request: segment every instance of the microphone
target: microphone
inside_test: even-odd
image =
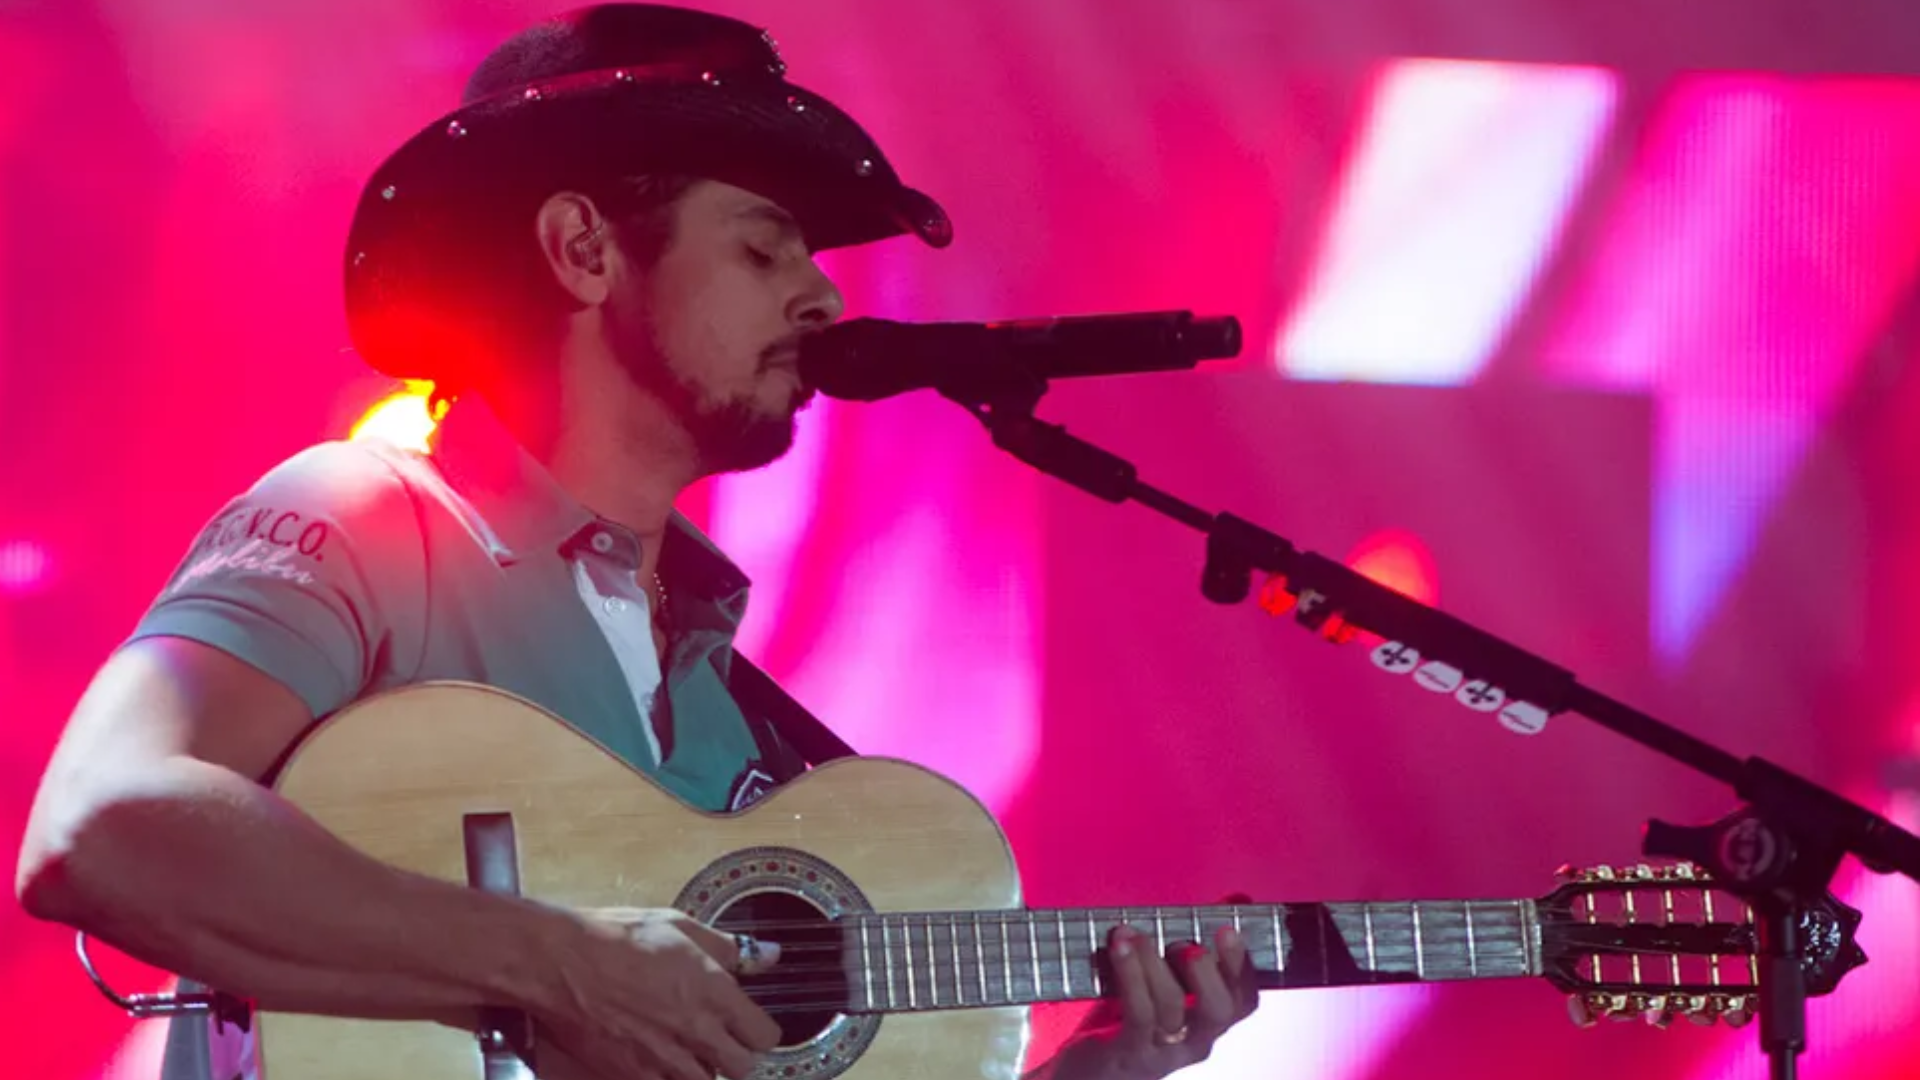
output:
[[[1197,318],[1189,311],[1168,311],[1049,318],[987,323],[942,323],[912,324],[865,318],[840,323],[801,339],[798,370],[806,384],[829,397],[871,402],[918,389],[934,389],[950,395],[983,396],[997,387],[1032,385],[1035,380],[1112,375],[1194,368],[1200,360],[1234,357],[1241,349],[1240,325],[1234,317]]]

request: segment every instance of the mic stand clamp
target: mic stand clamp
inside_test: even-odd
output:
[[[1384,638],[1396,652],[1395,669],[1409,670],[1423,661],[1451,667],[1482,699],[1531,704],[1547,716],[1571,711],[1731,787],[1749,805],[1712,826],[1682,827],[1650,820],[1643,842],[1647,854],[1691,859],[1754,907],[1761,949],[1760,1032],[1773,1080],[1793,1080],[1797,1056],[1806,1049],[1805,1000],[1833,990],[1842,974],[1866,960],[1853,938],[1860,914],[1823,898],[1843,857],[1851,854],[1870,870],[1920,879],[1920,838],[1848,800],[1759,757],[1740,758],[1578,683],[1572,672],[1403,595],[1321,555],[1297,549],[1285,538],[1229,513],[1213,514],[1140,481],[1133,464],[1033,415],[1047,388],[1045,380],[1003,358],[990,356],[965,381],[937,388],[983,421],[997,446],[1038,469],[1115,504],[1134,501],[1206,535],[1201,587],[1204,597],[1222,605],[1242,602],[1250,595],[1255,571],[1267,575],[1261,606],[1292,613],[1296,622],[1332,641],[1346,641],[1361,629]]]

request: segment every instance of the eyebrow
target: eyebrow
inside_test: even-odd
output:
[[[804,233],[797,219],[787,211],[775,205],[767,203],[760,203],[743,208],[734,214],[737,219],[757,220],[772,224],[780,230],[784,238],[790,238],[804,241]]]

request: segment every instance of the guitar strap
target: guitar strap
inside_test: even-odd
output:
[[[729,660],[727,682],[730,690],[746,719],[769,764],[784,775],[775,777],[782,784],[804,773],[806,769],[835,759],[856,756],[854,750],[761,669],[736,651]]]

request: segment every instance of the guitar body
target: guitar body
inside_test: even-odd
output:
[[[699,813],[549,713],[505,692],[467,684],[429,684],[370,699],[332,716],[296,748],[276,788],[341,840],[383,863],[446,880],[469,884],[474,823],[510,824],[510,856],[520,895],[567,908],[674,907],[725,925],[725,910],[751,896],[806,894],[813,918],[849,911],[1003,910],[1021,904],[1017,872],[1005,837],[986,809],[958,786],[921,767],[886,759],[854,759],[824,765],[737,816]],[[1022,1069],[1027,1039],[1027,1008],[1001,1007],[838,1018],[817,1034],[798,1033],[760,1067],[759,1076],[893,1080],[1012,1080]],[[488,1075],[475,1035],[432,1023],[351,1020],[267,1012],[257,1017],[258,1053],[264,1080],[481,1080]],[[542,1079],[564,1074],[540,1067]]]

